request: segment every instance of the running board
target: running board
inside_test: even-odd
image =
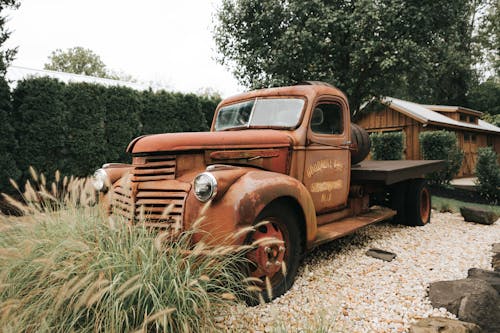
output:
[[[354,232],[358,229],[367,225],[389,219],[398,212],[385,207],[376,206],[371,208],[369,212],[355,216],[347,217],[328,224],[325,224],[318,227],[316,238],[313,244],[314,247],[347,235]]]

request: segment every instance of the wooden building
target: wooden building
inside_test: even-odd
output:
[[[443,130],[456,132],[459,146],[464,152],[464,160],[458,176],[463,177],[474,176],[477,159],[477,152],[479,147],[492,146],[497,153],[500,161],[500,128],[479,119],[482,113],[478,111],[456,106],[422,105],[386,96],[382,101],[383,104],[376,108],[365,108],[355,116],[355,122],[364,128],[370,133],[375,132],[383,132],[400,131],[404,132],[406,141],[405,159],[422,159],[419,141],[419,135],[422,131]]]

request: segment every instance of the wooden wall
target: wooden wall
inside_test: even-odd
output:
[[[388,107],[383,110],[378,112],[370,112],[360,117],[356,122],[359,125],[368,131],[369,133],[374,132],[403,131],[406,139],[405,159],[412,160],[417,160],[421,158],[419,143],[418,138],[419,134],[422,129],[422,124]]]
[[[406,139],[405,159],[410,160],[416,160],[421,159],[420,147],[418,139],[420,132],[431,130],[453,130],[457,135],[459,146],[464,152],[464,160],[461,168],[457,176],[460,177],[469,177],[474,175],[477,161],[477,152],[479,147],[483,147],[491,145],[498,154],[500,164],[500,135],[495,135],[491,134],[489,140],[487,134],[476,132],[465,131],[433,126],[426,126],[388,107],[378,112],[368,112],[360,116],[355,122],[364,128],[370,133],[375,132],[404,131]],[[475,139],[471,138],[474,134]]]

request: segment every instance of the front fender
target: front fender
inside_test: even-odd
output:
[[[291,198],[299,205],[303,213],[306,233],[305,238],[308,245],[312,244],[316,236],[317,228],[315,209],[310,195],[304,185],[295,179],[286,175],[249,168],[241,168],[244,172],[228,187],[222,195],[218,195],[202,213],[203,203],[199,202],[191,192],[186,201],[185,225],[188,229],[203,213],[203,219],[199,226],[202,232],[198,233],[194,240],[197,241],[206,234],[209,243],[240,243],[242,238],[236,240],[227,238],[242,228],[252,225],[259,214],[265,207],[273,201],[280,198]],[[216,178],[224,178],[217,171],[212,172]]]

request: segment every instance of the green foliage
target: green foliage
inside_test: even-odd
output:
[[[389,132],[385,133],[374,133],[370,134],[370,139],[372,144],[371,148],[372,158],[375,160],[400,160],[404,158],[405,137],[403,132]]]
[[[455,133],[443,130],[438,131],[428,131],[420,133],[419,138],[420,146],[423,158],[426,160],[446,160],[446,165],[445,170],[429,174],[428,178],[434,183],[440,184],[449,183],[461,168],[463,157],[463,152],[459,149]]]
[[[126,162],[130,162],[130,157],[125,151],[127,146],[130,141],[141,133],[141,126],[139,116],[142,111],[142,107],[140,93],[129,88],[121,87],[109,87],[104,91],[103,100],[105,111],[104,123],[106,143],[105,144],[107,151],[106,157],[107,161]]]
[[[242,84],[252,88],[292,84],[305,80],[319,80],[329,82],[346,92],[349,97],[352,112],[358,110],[363,101],[372,96],[393,95],[421,102],[463,105],[472,75],[471,65],[472,61],[471,47],[472,29],[470,20],[478,5],[466,0],[453,1],[443,0],[430,1],[404,0],[317,1],[235,0],[224,0],[218,12],[214,38],[220,54],[219,62],[232,67],[236,76]]]
[[[221,95],[209,95],[207,96],[201,96],[200,98],[201,110],[205,118],[205,119],[207,126],[207,130],[209,129],[212,123],[215,113],[215,111],[218,105],[221,101],[222,100],[220,96]]]
[[[469,106],[473,109],[481,111],[487,113],[491,115],[500,115],[500,82],[490,79],[476,86],[471,90],[469,98]]]
[[[44,65],[44,69],[64,72],[113,79],[123,79],[127,81],[131,81],[135,80],[131,76],[124,73],[109,71],[104,63],[99,56],[90,49],[88,49],[81,47],[74,47],[66,50],[57,49],[50,54],[49,58],[49,62]]]
[[[498,127],[500,127],[500,113],[498,114],[493,115],[486,113],[481,116],[481,117],[483,120]]]
[[[56,80],[48,78],[34,78],[20,81],[13,93],[13,103],[14,107],[12,120],[19,146],[15,153],[18,168],[26,173],[30,165],[34,166],[41,172],[52,175],[57,170],[66,170],[67,154],[67,142],[69,138],[68,125],[68,112],[64,103],[64,84]]]
[[[483,147],[478,149],[478,158],[476,166],[476,175],[478,179],[478,190],[482,196],[493,203],[497,203],[500,199],[500,167],[498,163],[498,157],[494,150],[490,147]]]
[[[104,104],[104,100],[106,88],[96,85],[85,83],[73,83],[65,86],[64,98],[66,110],[68,114],[68,139],[66,143],[68,151],[68,163],[66,171],[80,177],[87,176],[90,170],[100,167],[106,160],[108,149],[106,142],[105,121],[106,109]],[[122,143],[119,147],[123,147]]]
[[[5,25],[7,21],[6,17],[2,15],[2,11],[7,8],[17,9],[21,3],[17,0],[0,0],[0,48],[10,36],[11,32],[6,29]],[[0,50],[0,76],[4,76],[8,66],[15,56],[17,52],[17,47],[12,49],[5,49]]]
[[[28,178],[27,168],[31,165],[45,174],[52,174],[57,170],[79,176],[87,176],[105,162],[130,162],[130,157],[125,151],[129,142],[138,135],[171,132],[204,131],[208,130],[206,115],[214,112],[220,98],[160,91],[156,92],[148,91],[140,92],[124,87],[106,87],[94,84],[82,83],[71,83],[65,84],[51,78],[34,78],[19,82],[12,94],[12,104],[8,86],[5,81],[0,80],[0,128],[3,134],[0,144],[0,151],[3,157],[0,161],[0,193],[11,190],[8,180],[10,178],[22,183]],[[19,170],[25,171],[23,175]]]
[[[20,176],[20,172],[16,164],[16,152],[18,147],[13,127],[12,126],[12,106],[9,86],[5,80],[0,77],[0,133],[2,133],[0,140],[0,189],[5,188],[5,189],[10,187],[8,182],[9,178],[16,179]]]
[[[239,251],[235,253],[221,246],[213,248],[202,246],[192,248],[191,236],[194,230],[187,230],[174,240],[168,237],[168,232],[159,233],[138,225],[131,229],[126,222],[118,219],[111,223],[101,215],[96,207],[88,206],[95,201],[95,192],[85,180],[74,180],[67,189],[69,195],[87,200],[87,205],[77,205],[71,199],[52,203],[60,208],[56,211],[50,211],[51,206],[36,202],[25,208],[33,213],[21,222],[13,220],[3,223],[0,219],[0,265],[2,269],[0,276],[0,331],[5,332],[117,332],[212,332],[216,330],[214,317],[224,306],[232,304],[237,295],[242,294],[242,275],[238,269],[244,260]],[[28,197],[40,197],[31,190],[31,194],[25,193]],[[47,191],[42,188],[41,193],[48,197]],[[198,255],[203,250],[207,251],[206,255]],[[69,198],[63,193],[60,197]]]

